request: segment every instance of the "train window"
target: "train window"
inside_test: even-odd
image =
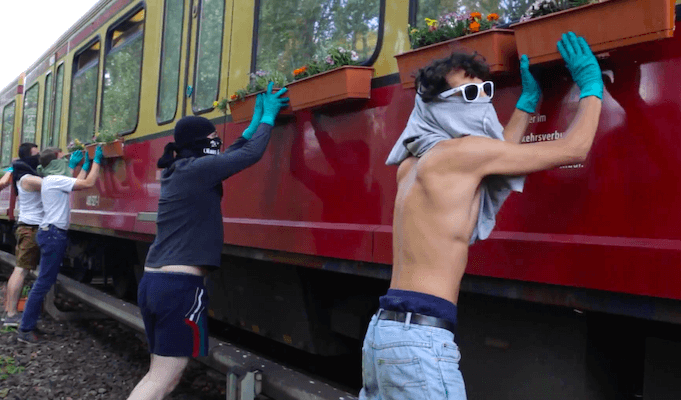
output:
[[[62,63],[57,69],[55,85],[56,90],[54,103],[54,120],[52,126],[52,133],[50,146],[58,147],[59,140],[60,134],[61,118],[62,110],[63,88],[64,76],[64,64]]]
[[[22,131],[21,142],[35,142],[36,135],[39,92],[39,85],[37,82],[25,92],[24,99],[22,122]]]
[[[381,7],[382,0],[362,0],[346,1],[324,0],[308,1],[309,5],[302,8],[299,0],[260,0],[257,20],[257,51],[254,69],[272,71],[277,70],[291,77],[293,70],[305,64],[315,57],[325,57],[329,47],[341,47],[357,52],[359,61],[366,61],[371,58],[379,44]]]
[[[41,139],[41,148],[46,149],[44,148],[52,147],[51,142],[52,131],[50,124],[52,122],[54,110],[52,109],[53,91],[53,73],[47,73],[45,80],[45,85],[43,109],[43,117]]]
[[[169,122],[173,120],[177,109],[179,84],[179,73],[181,54],[181,46],[183,31],[184,3],[171,0],[166,0],[165,4],[164,23],[161,56],[160,74],[158,94],[157,113],[157,120],[159,124]]]
[[[492,0],[483,2],[468,0],[411,0],[411,8],[410,23],[414,26],[421,28],[426,26],[425,18],[436,19],[448,13],[456,12],[465,14],[476,11],[486,15],[490,13],[497,13],[504,22],[518,21],[523,14],[535,1],[533,0],[520,0],[514,1]]]
[[[11,162],[11,152],[13,143],[13,139],[15,110],[15,102],[13,101],[4,107],[2,114],[2,139],[0,147],[0,165],[4,167],[8,166]]]
[[[209,110],[213,108],[213,102],[217,99],[218,91],[222,47],[224,8],[224,0],[202,0],[201,5],[200,18],[198,24],[198,32],[195,71],[195,83],[193,103],[193,109],[195,113]]]
[[[102,131],[121,134],[129,133],[135,130],[138,121],[142,58],[145,12],[143,8],[108,32],[108,51],[105,58],[101,118],[100,126]]]
[[[79,139],[82,143],[90,142],[94,133],[99,63],[100,42],[98,41],[87,47],[74,57],[73,70],[74,70],[71,87],[68,127],[68,141]]]

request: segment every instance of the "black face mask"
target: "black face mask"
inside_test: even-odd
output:
[[[207,137],[206,139],[208,142],[206,146],[204,146],[203,151],[204,154],[211,155],[219,155],[222,146],[222,142],[220,138],[218,137],[217,137],[209,139]]]

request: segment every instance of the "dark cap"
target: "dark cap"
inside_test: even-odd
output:
[[[174,130],[174,140],[178,148],[179,147],[183,147],[195,141],[206,137],[216,131],[216,127],[207,119],[203,117],[193,116],[185,116],[176,123]]]

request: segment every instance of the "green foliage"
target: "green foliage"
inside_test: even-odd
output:
[[[23,297],[23,298],[28,297],[31,287],[27,285],[25,285],[24,287],[23,285],[22,291],[20,296]]]
[[[25,92],[22,122],[22,131],[21,142],[35,142],[37,123],[38,100],[39,92],[39,85],[36,83]]]
[[[24,371],[25,367],[21,366],[17,366],[14,358],[7,356],[0,356],[0,380],[8,379],[9,375],[18,374]]]
[[[274,82],[274,88],[284,88],[289,82],[287,76],[278,71],[271,72],[259,70],[251,74],[251,78],[249,83],[245,88],[237,90],[233,95],[231,95],[229,100],[224,98],[213,103],[213,106],[224,113],[226,113],[228,104],[231,101],[241,100],[246,96],[266,90],[269,82]]]
[[[172,119],[176,113],[178,100],[178,93],[180,78],[179,70],[180,66],[182,37],[182,23],[184,2],[166,1],[165,4],[163,35],[162,53],[159,89],[159,101],[157,113],[160,121],[167,121]]]
[[[333,47],[328,50],[325,57],[321,58],[315,56],[312,61],[293,71],[294,80],[298,80],[347,65],[358,65],[359,55],[353,50],[348,50],[342,47]]]
[[[436,20],[428,18],[424,18],[428,26],[421,28],[417,28],[408,26],[410,42],[411,47],[414,49],[432,44],[475,33],[487,30],[492,28],[498,24],[499,18],[498,14],[494,13],[489,14],[484,18],[480,12],[464,13],[451,12],[443,15]]]
[[[11,153],[13,137],[15,109],[15,102],[13,101],[4,107],[2,115],[2,136],[0,164],[3,166],[8,166],[11,161]]]
[[[321,61],[326,57],[329,49],[340,47],[357,52],[360,62],[369,58],[374,52],[377,45],[380,8],[380,0],[261,0],[258,19],[258,43],[256,65],[258,69],[269,71],[278,71],[292,78],[292,71],[312,61],[316,55]]]
[[[143,31],[141,25],[133,36],[127,39],[109,52],[106,57],[103,87],[100,131],[109,131],[113,133],[121,133],[133,131],[136,127],[139,111],[139,94],[140,90]]]
[[[97,91],[97,75],[99,68],[98,57],[97,59],[74,74],[71,84],[71,102],[69,110],[68,131],[68,139],[73,140],[78,139],[85,142],[92,136],[95,130],[95,110]]]
[[[220,73],[220,63],[222,51],[223,25],[225,0],[203,0],[201,7],[201,13],[199,22],[198,42],[196,66],[196,80],[194,84],[194,90],[193,109],[197,111],[210,109],[218,95],[218,88]]]
[[[530,6],[522,20],[534,18],[565,10],[572,8],[597,2],[597,0],[539,0]]]
[[[67,150],[70,154],[71,153],[77,150],[85,150],[85,146],[84,145],[80,140],[76,138],[67,145]]]
[[[111,143],[120,138],[119,134],[110,130],[107,130],[103,129],[93,137],[94,142],[99,143]]]

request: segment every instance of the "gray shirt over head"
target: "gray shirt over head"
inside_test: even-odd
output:
[[[442,97],[426,104],[417,93],[413,110],[405,128],[386,160],[386,165],[397,165],[410,156],[420,157],[442,140],[454,139],[470,135],[490,138],[504,141],[503,128],[489,97],[479,98],[476,102],[468,103],[460,96]],[[522,192],[525,176],[513,176],[491,175],[484,178],[480,187],[480,203],[478,220],[469,243],[488,238],[496,222],[496,215],[511,191]]]

